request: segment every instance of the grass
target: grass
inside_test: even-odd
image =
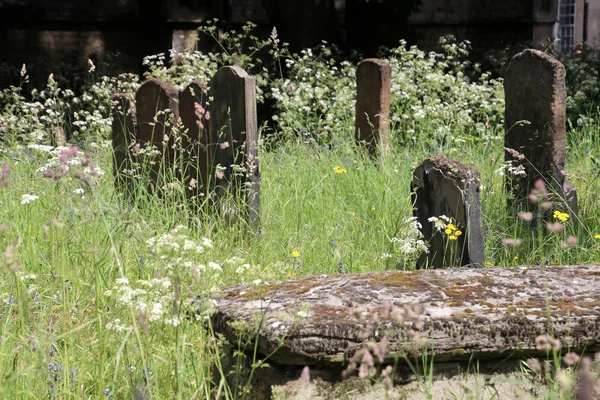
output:
[[[113,155],[105,131],[93,131],[98,143],[83,142],[79,144],[101,171],[84,171],[85,154],[62,156],[74,162],[64,176],[44,177],[41,170],[53,155],[18,141],[5,141],[0,148],[0,166],[9,166],[0,176],[0,240],[2,277],[0,284],[0,398],[126,398],[135,393],[146,398],[210,398],[219,393],[225,398],[236,398],[236,389],[225,386],[219,359],[222,339],[212,332],[207,317],[210,313],[209,295],[225,285],[287,279],[307,275],[414,268],[415,255],[406,254],[394,239],[410,231],[408,220],[412,215],[410,184],[413,169],[427,157],[438,153],[471,164],[481,172],[481,197],[486,243],[486,264],[501,266],[541,263],[561,264],[588,263],[600,260],[598,178],[600,174],[598,123],[591,120],[569,131],[566,168],[579,193],[579,215],[566,221],[560,234],[534,230],[506,209],[503,193],[503,178],[498,172],[504,162],[502,129],[491,127],[485,136],[450,135],[437,142],[415,140],[394,148],[392,154],[381,162],[372,160],[351,143],[352,129],[338,133],[342,140],[332,146],[294,137],[261,148],[262,199],[260,236],[248,235],[243,226],[226,224],[212,214],[193,210],[182,201],[181,184],[164,197],[138,196],[134,202],[115,188],[111,172]],[[522,238],[521,246],[510,248],[501,243],[504,238]],[[433,136],[423,121],[415,135]],[[575,246],[560,247],[570,234],[578,239]]]

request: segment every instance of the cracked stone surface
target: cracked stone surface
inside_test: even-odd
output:
[[[302,365],[325,366],[342,365],[368,342],[388,337],[390,354],[401,353],[417,357],[422,350],[412,337],[412,331],[420,331],[420,335],[429,339],[427,350],[431,355],[433,342],[435,360],[440,362],[467,360],[472,356],[481,360],[493,360],[507,357],[516,358],[546,355],[536,349],[535,337],[550,332],[561,340],[562,346],[576,352],[600,350],[600,265],[538,267],[526,266],[510,268],[444,269],[316,276],[278,283],[269,283],[256,286],[239,285],[225,288],[214,298],[216,311],[212,320],[215,330],[225,334],[234,344],[240,332],[258,338],[258,350],[263,356],[273,353],[268,360],[281,365]],[[412,315],[417,309],[420,317]]]

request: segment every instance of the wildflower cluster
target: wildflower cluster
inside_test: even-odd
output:
[[[34,201],[39,199],[39,196],[30,194],[23,194],[21,197],[21,204],[24,205],[28,204]]]
[[[416,140],[437,142],[441,140],[459,141],[464,136],[488,139],[494,136],[493,129],[500,126],[504,108],[501,81],[494,79],[487,73],[480,74],[477,79],[470,79],[467,70],[480,68],[463,60],[469,55],[470,42],[443,44],[444,53],[426,53],[415,47],[408,48],[403,40],[398,47],[390,50],[388,58],[392,67],[392,97],[390,110],[392,141],[402,143]]]
[[[117,92],[133,93],[139,86],[139,78],[134,74],[123,74],[118,77],[103,77],[97,82],[83,88],[81,96],[76,96],[72,89],[61,89],[51,73],[45,89],[40,91],[35,89],[26,97],[22,92],[22,88],[12,86],[0,92],[0,103],[6,105],[0,115],[0,138],[10,142],[42,144],[54,143],[57,138],[71,138],[83,143],[98,141],[109,135],[112,118],[110,114],[111,96]],[[21,75],[27,80],[27,72],[25,64],[21,71]],[[90,67],[90,74],[94,71]]]
[[[553,202],[550,200],[551,196],[543,180],[536,181],[528,196],[529,201],[535,206],[537,206],[537,214],[538,218],[543,219],[549,218],[549,211],[553,206]],[[551,214],[554,221],[546,221],[545,228],[547,232],[558,234],[564,231],[566,227],[566,223],[570,217],[569,213],[558,210],[553,210],[555,211]],[[558,245],[562,248],[571,248],[577,246],[579,239],[575,236],[569,235],[563,240],[558,240]],[[520,246],[525,240],[518,238],[505,238],[501,240],[503,245],[509,248]],[[534,213],[530,211],[521,211],[517,213],[517,218],[522,221],[528,223],[534,221]],[[541,237],[538,237],[538,243],[540,243]]]
[[[514,161],[510,160],[502,164],[502,166],[495,171],[499,176],[504,176],[505,172],[513,176],[525,176],[526,174],[525,168],[523,164],[514,165]]]
[[[45,154],[50,157],[44,166],[40,168],[36,171],[41,173],[44,178],[48,178],[57,181],[64,178],[70,181],[78,180],[89,185],[96,185],[104,174],[104,171],[95,165],[92,161],[92,157],[91,153],[82,153],[76,146],[66,147],[56,147],[33,144],[29,144],[27,148],[30,152],[35,152],[39,154]]]
[[[320,144],[326,144],[338,142],[342,134],[350,134],[354,121],[354,104],[356,93],[356,66],[348,61],[336,62],[337,48],[322,45],[315,49],[307,49],[298,54],[288,54],[285,63],[287,70],[287,75],[274,80],[270,86],[267,96],[275,100],[276,113],[273,117],[280,131],[290,135],[302,136],[304,140],[314,140]]]
[[[457,229],[456,223],[450,218],[444,215],[437,217],[431,217],[427,220],[433,223],[435,229],[439,232],[443,232],[447,236],[448,240],[454,241],[458,239],[463,233],[458,227]]]
[[[406,265],[413,264],[422,253],[429,253],[429,248],[423,239],[423,235],[421,232],[422,227],[416,217],[410,217],[404,221],[405,229],[399,231],[391,240],[395,251],[401,259],[401,262]]]
[[[561,222],[564,222],[568,220],[569,218],[569,214],[557,210],[553,213],[553,217],[557,220]]]
[[[449,240],[457,240],[457,239],[461,234],[462,236],[462,231],[458,229],[457,229],[455,225],[451,223],[449,223],[444,230],[444,232],[448,237]]]
[[[157,276],[147,279],[140,279],[133,281],[123,277],[116,280],[115,285],[104,294],[113,299],[117,305],[124,310],[128,309],[133,311],[146,329],[151,325],[164,324],[176,326],[181,322],[182,312],[198,306],[198,299],[192,288],[198,285],[198,293],[202,293],[200,287],[209,293],[214,286],[219,283],[222,270],[221,264],[213,261],[208,261],[213,244],[209,239],[204,238],[197,242],[184,233],[187,228],[179,225],[170,232],[148,239],[146,243],[151,256],[146,258],[148,263],[146,267],[148,271],[156,271]],[[127,330],[131,327],[124,319],[116,318],[107,324],[107,328],[117,331]],[[210,307],[203,305],[203,313],[197,314],[197,318],[206,318],[210,312]],[[184,291],[183,287],[189,289]]]

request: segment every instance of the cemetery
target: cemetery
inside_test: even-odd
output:
[[[503,78],[465,78],[469,64],[452,59],[453,43],[444,56],[399,46],[385,58],[368,58],[355,63],[324,61],[310,49],[286,58],[289,76],[272,79],[270,88],[250,60],[215,65],[201,56],[167,67],[156,57],[144,81],[99,80],[85,100],[60,89],[51,75],[38,103],[25,98],[18,87],[2,91],[0,122],[0,203],[7,212],[0,213],[0,262],[7,277],[0,287],[3,327],[0,338],[0,362],[5,387],[0,393],[10,397],[182,398],[323,399],[567,398],[592,399],[597,397],[600,342],[600,223],[598,216],[597,109],[573,122],[568,117],[567,70],[556,57],[530,48],[511,56]],[[258,116],[265,97],[274,102],[270,124]],[[23,65],[22,84],[28,79]]]

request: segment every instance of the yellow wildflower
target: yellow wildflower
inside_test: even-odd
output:
[[[600,234],[595,234],[594,237],[596,239],[600,239]]]
[[[456,230],[457,229],[454,224],[451,223],[447,225],[446,229],[448,229],[452,231]]]
[[[462,235],[462,231],[458,230],[457,229],[454,233],[454,235],[458,236]]]
[[[561,222],[564,222],[569,219],[569,215],[560,211],[556,210],[553,214],[553,217]]]
[[[335,166],[333,169],[336,174],[342,174],[347,173],[347,169],[339,166]]]
[[[292,257],[297,258],[300,256],[300,252],[297,250],[295,250],[291,253]]]
[[[449,235],[449,240],[457,240],[457,236],[455,235]]]

